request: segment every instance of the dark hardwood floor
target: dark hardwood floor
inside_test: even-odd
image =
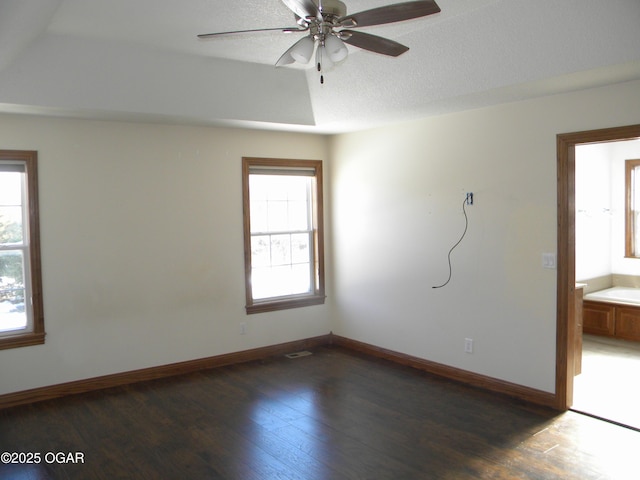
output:
[[[459,479],[470,478],[519,479],[610,479],[639,478],[637,454],[640,450],[640,433],[572,412],[560,414],[445,380],[425,373],[335,347],[314,348],[313,355],[292,359],[280,357],[33,404],[0,411],[0,452],[40,453],[40,464],[0,464],[0,478],[5,479],[305,479]],[[58,463],[70,458],[84,463]]]

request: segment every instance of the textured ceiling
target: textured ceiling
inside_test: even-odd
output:
[[[267,128],[328,133],[355,130],[391,122],[640,78],[640,0],[436,0],[443,12],[427,17],[390,25],[366,28],[362,31],[394,39],[410,47],[409,51],[397,58],[378,55],[349,46],[349,58],[326,73],[323,86],[313,67],[273,67],[282,53],[301,36],[296,33],[264,32],[197,40],[196,34],[227,30],[295,26],[293,15],[280,0],[4,0],[0,4],[0,111],[98,118],[130,119]],[[344,0],[350,13],[395,3],[383,0]]]

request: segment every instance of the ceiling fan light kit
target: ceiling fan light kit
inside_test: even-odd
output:
[[[292,46],[290,53],[295,62],[302,63],[308,63],[312,57],[315,45],[314,39],[308,36],[303,38]]]
[[[329,57],[333,63],[337,63],[345,59],[348,54],[348,50],[343,41],[335,35],[332,34],[325,38],[323,47],[325,48],[327,53]]]
[[[323,65],[327,67],[345,60],[348,54],[347,44],[376,53],[391,56],[398,56],[407,51],[409,47],[389,39],[352,29],[356,28],[386,24],[422,17],[440,12],[440,8],[434,0],[418,0],[384,6],[348,15],[346,5],[340,0],[294,0],[281,0],[294,14],[297,27],[263,28],[212,33],[197,35],[201,40],[229,34],[271,31],[289,32],[307,32],[306,36],[294,43],[276,62],[276,66],[290,65],[295,62],[305,64],[311,60],[314,50],[316,51],[316,64],[318,71],[322,73]],[[321,73],[321,84],[324,79]]]

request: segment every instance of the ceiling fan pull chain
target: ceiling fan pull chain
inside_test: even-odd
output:
[[[322,41],[318,43],[316,52],[316,56],[317,70],[320,74],[320,83],[324,85],[324,80],[322,68],[323,47],[324,45]]]

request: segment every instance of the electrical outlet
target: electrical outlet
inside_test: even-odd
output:
[[[466,204],[469,205],[473,205],[474,201],[473,197],[474,197],[473,193],[472,192],[468,192],[467,194],[466,192]]]
[[[247,323],[245,322],[241,322],[240,325],[240,334],[243,335],[247,333]]]
[[[473,353],[473,339],[469,338],[465,338],[464,349],[465,353],[469,353],[469,354]]]

